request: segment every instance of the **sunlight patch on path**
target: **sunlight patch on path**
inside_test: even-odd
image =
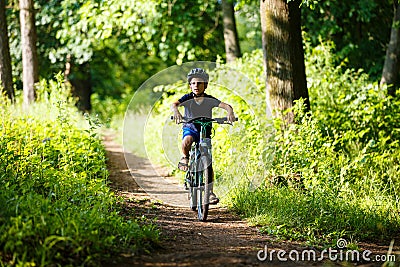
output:
[[[160,201],[167,205],[179,207],[187,207],[188,205],[187,191],[184,190],[183,186],[178,184],[172,177],[167,177],[155,169],[151,162],[147,159],[136,156],[128,152],[124,152],[125,159],[128,166],[131,174],[139,186],[146,189],[146,193],[153,199]]]

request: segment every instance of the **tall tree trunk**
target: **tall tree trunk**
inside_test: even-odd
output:
[[[387,48],[385,61],[382,73],[382,77],[380,83],[381,85],[388,84],[389,88],[388,94],[394,95],[397,87],[399,86],[400,82],[398,78],[400,69],[400,58],[399,60],[400,54],[400,7],[396,0],[394,3],[394,13],[393,22],[391,30],[390,41]]]
[[[291,56],[290,60],[292,65],[293,77],[293,82],[294,100],[304,99],[308,111],[310,108],[309,95],[307,85],[306,77],[304,53],[302,36],[301,25],[301,11],[300,6],[303,1],[299,0],[297,1],[293,1],[289,3],[289,17],[290,37],[291,41],[290,44]]]
[[[309,98],[306,80],[304,58],[304,53],[302,44],[300,6],[301,0],[292,1],[288,4],[285,0],[260,0],[260,8],[262,32],[262,42],[264,57],[264,67],[266,78],[267,96],[267,100],[270,109],[276,117],[277,116],[294,105],[294,101],[304,97],[308,109],[309,107]],[[288,123],[293,122],[293,113],[289,112],[285,118]]]
[[[14,91],[12,81],[12,70],[10,52],[9,46],[8,31],[6,16],[6,0],[0,0],[0,86],[9,99],[14,100]]]
[[[37,81],[38,83],[38,65],[36,45],[35,13],[34,11],[33,0],[19,0],[20,12],[21,35],[22,47],[22,52],[23,74],[23,86],[24,104],[28,105],[35,100],[35,90],[34,86]]]
[[[223,13],[224,36],[226,56],[227,62],[233,62],[236,58],[241,57],[241,53],[239,44],[239,40],[236,26],[236,22],[234,14],[234,8],[232,0],[223,0],[221,1]]]
[[[67,56],[66,68],[64,73],[65,79],[71,86],[71,92],[72,96],[76,97],[77,101],[76,105],[80,111],[85,112],[90,112],[92,107],[91,103],[92,87],[90,68],[90,64],[86,63],[79,65],[74,64],[71,55]]]

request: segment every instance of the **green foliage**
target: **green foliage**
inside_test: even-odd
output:
[[[268,148],[264,146],[271,159],[258,172],[263,172],[264,180],[262,186],[253,193],[249,193],[248,183],[242,183],[235,191],[230,200],[233,208],[259,225],[267,232],[284,238],[305,240],[314,244],[329,244],[338,238],[346,238],[350,240],[390,239],[397,235],[400,223],[398,194],[400,187],[398,162],[400,158],[399,147],[399,117],[400,97],[392,98],[376,84],[368,83],[368,76],[360,71],[355,71],[334,66],[335,58],[332,57],[330,46],[325,44],[308,51],[306,66],[312,109],[311,113],[304,113],[302,100],[298,102],[294,108],[296,123],[287,127],[277,118],[274,122],[276,131],[273,139],[268,140],[274,144]],[[243,176],[260,175],[252,172],[242,174]],[[224,173],[230,174],[230,168],[225,168]],[[264,147],[256,147],[260,152]]]
[[[0,167],[2,171],[0,179],[0,200],[2,204],[0,211],[0,257],[2,264],[13,266],[39,266],[60,265],[65,266],[94,265],[114,254],[148,249],[158,239],[158,230],[152,225],[133,218],[124,218],[121,214],[120,205],[121,199],[117,198],[108,186],[108,175],[104,148],[96,132],[99,125],[97,120],[88,116],[85,120],[77,113],[72,100],[65,94],[66,90],[62,85],[62,75],[56,81],[42,82],[38,90],[39,101],[30,107],[30,110],[23,110],[16,106],[3,102],[0,107],[2,114],[0,130]]]
[[[313,113],[318,119],[321,125],[319,127],[326,130],[326,134],[333,136],[345,132],[346,136],[340,137],[346,139],[340,142],[345,145],[340,147],[344,152],[357,150],[361,150],[367,145],[372,145],[377,150],[381,151],[389,148],[393,148],[398,145],[399,133],[397,122],[400,118],[399,113],[400,106],[398,97],[394,98],[388,95],[386,88],[380,88],[377,83],[368,83],[369,77],[361,71],[356,71],[349,69],[344,69],[342,66],[334,67],[334,59],[326,56],[330,54],[331,45],[322,45],[310,52],[307,68],[309,72],[308,79],[308,83],[310,90]],[[322,56],[326,59],[322,62],[319,60]],[[316,73],[325,73],[321,76],[317,76]],[[333,123],[334,127],[328,125]]]
[[[37,0],[35,4],[38,41],[38,51],[40,78],[51,79],[54,73],[65,71],[67,58],[70,62],[72,71],[69,77],[72,81],[77,77],[88,80],[93,91],[94,109],[104,120],[111,119],[112,115],[126,109],[129,100],[127,96],[132,95],[146,79],[172,64],[193,60],[216,60],[217,56],[224,54],[224,46],[219,2],[207,2],[167,1],[157,0],[151,1],[109,0],[105,1]],[[13,61],[13,73],[17,89],[22,89],[21,77],[22,71],[20,47],[18,5],[16,4],[7,10],[10,32],[10,44]],[[84,68],[78,67],[85,64]]]
[[[141,50],[146,47],[146,42],[149,38],[153,29],[151,24],[145,23],[153,20],[157,13],[155,13],[155,1],[149,1],[145,2],[137,1],[78,1],[62,0],[60,8],[60,15],[63,19],[57,33],[56,37],[63,45],[62,49],[56,50],[54,56],[61,59],[65,58],[66,53],[73,55],[75,61],[80,64],[90,61],[96,49],[102,46],[104,41],[116,39],[114,37],[119,37],[119,44],[128,49],[130,41],[135,43],[135,49]],[[48,5],[44,3],[44,8]]]
[[[380,77],[386,51],[386,47],[389,42],[393,16],[393,1],[381,1],[377,0],[361,1],[348,1],[341,3],[334,1],[320,1],[311,5],[310,1],[302,1],[308,2],[310,9],[306,7],[302,8],[302,22],[304,31],[308,34],[313,46],[317,46],[321,40],[324,42],[333,41],[336,47],[337,61],[341,63],[345,63],[349,68],[362,69],[371,76],[372,80],[376,80]]]
[[[71,56],[72,63],[76,65],[90,63],[90,68],[81,73],[90,73],[93,92],[94,111],[106,120],[111,118],[110,114],[126,109],[128,96],[132,95],[148,77],[173,64],[196,60],[206,60],[215,61],[225,54],[224,47],[221,10],[219,1],[176,1],[154,0],[150,1],[110,0],[104,1],[36,0],[35,4],[38,39],[38,52],[41,78],[50,79],[54,73],[64,71],[67,56]],[[390,27],[392,22],[392,1],[351,1],[341,2],[308,0],[303,2],[302,11],[303,15],[302,26],[313,46],[317,46],[321,39],[333,41],[336,46],[337,62],[357,69],[362,68],[375,79],[381,72],[386,46],[389,40]],[[252,0],[235,1],[237,25],[242,52],[248,52],[261,47],[261,34],[259,14],[259,2]],[[22,89],[21,74],[22,75],[18,1],[9,1],[7,11],[9,29],[10,49],[12,54],[14,83],[17,89]]]
[[[252,52],[257,49],[261,49],[262,47],[261,27],[259,5],[257,1],[257,4],[248,4],[241,6],[236,5],[235,8],[238,11],[235,13],[236,19],[236,25],[238,33],[240,47],[243,54]]]
[[[155,30],[152,39],[153,43],[158,55],[162,58],[171,63],[173,62],[180,65],[184,62],[198,60],[211,61],[215,61],[218,55],[224,54],[224,48],[223,29],[221,12],[218,1],[202,1],[198,0],[192,1],[178,0],[173,2],[162,0],[157,0],[158,6],[156,11],[159,15],[154,22]]]

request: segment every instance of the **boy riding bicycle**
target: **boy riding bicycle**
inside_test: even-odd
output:
[[[182,122],[183,117],[177,107],[184,106],[185,113],[185,118],[190,119],[200,117],[205,117],[212,118],[212,109],[216,107],[224,109],[227,111],[227,121],[231,123],[235,121],[235,115],[230,104],[225,103],[210,95],[204,93],[208,85],[209,76],[206,71],[200,68],[195,68],[190,71],[187,76],[187,80],[192,93],[186,94],[176,101],[171,104],[171,109],[174,113],[173,117],[176,123]],[[198,125],[191,123],[185,123],[183,126],[182,151],[183,156],[178,164],[178,168],[183,171],[188,171],[189,156],[189,152],[193,143],[194,142],[198,142],[200,137],[200,129]],[[217,204],[219,200],[212,191],[210,197],[210,204]],[[206,137],[211,139],[211,124],[206,130]],[[211,166],[211,181],[213,181],[214,173]]]

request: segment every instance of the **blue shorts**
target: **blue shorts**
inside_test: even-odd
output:
[[[191,128],[183,127],[183,135],[182,139],[187,136],[191,136],[195,139],[193,140],[197,143],[200,142],[200,136],[199,132],[192,129]]]

